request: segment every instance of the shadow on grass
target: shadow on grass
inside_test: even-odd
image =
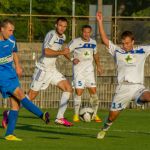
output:
[[[97,137],[90,134],[86,133],[88,134],[83,133],[75,132],[77,133],[70,131],[71,132],[65,131],[64,130],[68,129],[68,128],[68,127],[64,128],[57,128],[57,125],[56,127],[49,127],[51,126],[46,127],[48,125],[45,125],[45,127],[42,127],[37,125],[38,126],[34,125],[31,125],[19,123],[20,124],[17,124],[22,126],[17,126],[17,129],[29,131],[38,133],[37,132],[47,133],[46,134],[48,133],[58,135],[62,134],[60,135],[66,135],[75,136],[84,137],[95,138]],[[69,129],[72,129],[71,128],[70,126]],[[34,127],[39,127],[37,128],[36,128]],[[39,128],[40,128],[41,129],[37,129]],[[55,128],[55,132],[54,130]],[[57,132],[56,130],[57,129]]]

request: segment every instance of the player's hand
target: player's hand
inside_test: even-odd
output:
[[[97,69],[98,74],[101,75],[103,74],[103,68],[100,66],[98,66]]]
[[[98,22],[102,22],[103,21],[103,17],[101,12],[97,12],[96,14],[96,18]]]
[[[80,62],[80,60],[76,58],[73,59],[73,64],[76,65]]]
[[[69,48],[65,48],[61,51],[63,51],[63,55],[69,54],[70,52]]]
[[[20,65],[15,68],[16,70],[16,72],[19,78],[22,76],[23,71]]]

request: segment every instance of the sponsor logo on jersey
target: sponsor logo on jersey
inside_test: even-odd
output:
[[[3,64],[5,64],[13,61],[13,59],[12,55],[7,56],[2,58],[0,58],[0,65]]]

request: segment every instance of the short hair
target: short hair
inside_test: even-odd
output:
[[[91,31],[92,29],[93,28],[89,25],[83,25],[82,28],[82,32],[85,28],[89,28]]]
[[[60,17],[58,18],[57,18],[56,23],[57,25],[59,21],[67,22],[68,24],[68,20],[64,17]]]
[[[0,28],[5,27],[9,24],[10,24],[14,25],[13,21],[9,19],[5,19],[1,21],[0,24]]]
[[[130,31],[125,31],[121,34],[121,38],[122,40],[126,38],[126,37],[130,37],[132,41],[133,39],[134,41],[134,36],[132,32]]]

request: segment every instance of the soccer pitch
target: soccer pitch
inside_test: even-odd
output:
[[[75,123],[73,127],[65,127],[53,124],[57,111],[56,109],[49,109],[51,116],[51,122],[49,125],[45,125],[42,121],[34,116],[30,113],[23,109],[21,109],[15,133],[18,137],[24,140],[21,142],[11,141],[7,141],[3,139],[3,134],[4,136],[5,130],[0,127],[0,149],[3,150],[51,150],[99,150],[143,150],[150,149],[150,143],[149,145],[150,135],[150,110],[127,110],[123,111],[118,120],[114,123],[104,139],[100,140],[96,139],[96,136],[99,130],[103,123],[97,123],[93,122],[89,123],[79,122],[80,123]],[[71,121],[73,113],[73,110],[67,110],[66,117]],[[104,120],[108,113],[108,111],[99,111],[99,114],[102,118]],[[2,119],[2,115],[0,114],[0,119]],[[1,108],[1,114],[3,110]]]

